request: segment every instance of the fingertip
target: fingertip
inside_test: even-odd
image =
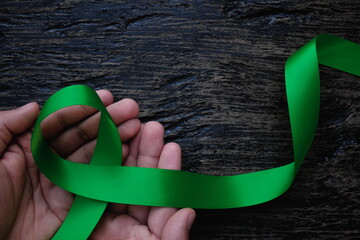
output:
[[[120,101],[124,101],[129,108],[130,110],[131,108],[131,115],[135,117],[137,117],[139,114],[139,107],[138,103],[134,100],[130,98],[125,98]]]
[[[183,210],[187,212],[187,228],[190,232],[190,230],[196,218],[196,213],[194,209],[190,208],[184,208]]]
[[[107,109],[111,116],[113,120],[117,125],[121,123],[130,119],[137,118],[137,117],[139,113],[139,108],[138,104],[132,99],[126,98],[107,106]]]
[[[19,130],[20,132],[30,127],[35,121],[38,116],[40,109],[38,103],[34,102],[31,102],[17,109],[11,111],[9,111],[13,113],[7,116],[9,117],[8,121],[9,126],[11,126],[15,129]],[[16,133],[20,133],[16,131],[15,131],[13,132]],[[19,125],[24,125],[22,126]]]
[[[135,118],[133,119],[131,119],[123,123],[119,126],[118,125],[118,129],[121,139],[121,140],[125,142],[134,137],[140,132],[141,128],[141,123],[139,119]]]
[[[166,169],[179,170],[181,169],[181,148],[178,143],[170,142],[165,145],[161,153],[158,165],[158,168]]]
[[[180,240],[188,239],[190,230],[194,221],[196,217],[196,214],[194,210],[190,208],[185,208],[178,210],[168,221],[165,226],[162,233],[163,239]]]
[[[170,142],[166,144],[164,148],[168,149],[167,150],[167,151],[181,153],[181,148],[179,144],[174,142]]]
[[[142,143],[147,143],[143,145],[147,147],[148,147],[152,145],[151,143],[158,143],[161,145],[160,152],[163,147],[164,133],[164,128],[161,123],[155,121],[151,121],[146,123],[145,123],[142,130]]]
[[[35,113],[38,113],[40,110],[40,108],[37,102],[31,102],[29,103],[30,107],[28,107],[33,109],[31,111]]]
[[[142,130],[141,137],[139,145],[139,153],[138,166],[143,167],[157,167],[160,155],[162,150],[164,146],[164,130],[163,126],[159,123],[154,121],[152,121],[145,124]]]
[[[20,107],[16,109],[1,112],[0,124],[3,128],[2,129],[4,135],[10,136],[15,134],[19,134],[25,131],[30,129],[33,125],[37,118],[39,113],[39,105],[35,102],[31,102]],[[8,137],[7,140],[11,142],[11,137]],[[6,141],[6,146],[8,143]]]
[[[164,128],[162,124],[156,121],[150,121],[144,124],[144,131],[158,134],[162,133],[162,136],[164,132]]]
[[[97,90],[96,92],[102,101],[105,106],[107,106],[113,103],[114,101],[114,99],[112,93],[110,91],[103,89],[101,90]]]
[[[39,104],[38,106],[37,102],[32,102],[28,103],[18,108],[13,110],[14,111],[19,111],[17,110],[26,111],[32,112],[39,111]]]
[[[26,110],[30,113],[28,114],[31,115],[33,119],[30,118],[30,123],[35,121],[37,118],[39,114],[40,110],[40,108],[37,102],[32,102],[28,104],[30,105],[28,110]]]
[[[196,217],[196,213],[194,209],[190,208],[184,208],[182,209],[181,209],[177,212],[178,216],[177,215],[178,219],[179,222],[183,222],[184,224],[183,226],[185,227],[188,232],[189,232],[194,222]]]

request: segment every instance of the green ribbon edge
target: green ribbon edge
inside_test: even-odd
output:
[[[235,208],[254,205],[269,201],[283,194],[291,185],[300,167],[314,136],[318,122],[320,95],[319,69],[318,65],[321,64],[356,75],[360,77],[360,45],[334,36],[322,34],[317,36],[301,48],[288,59],[285,66],[285,81],[293,143],[294,155],[294,161],[283,166],[261,171],[231,176],[213,176],[183,171],[121,166],[121,141],[115,125],[106,109],[97,95],[91,88],[83,85],[76,85],[64,88],[52,95],[45,104],[35,124],[31,142],[31,147],[34,159],[41,172],[56,185],[77,195],[66,219],[53,239],[85,239],[89,236],[99,220],[108,202],[141,205],[169,207],[186,207],[212,209]],[[94,107],[101,112],[98,141],[90,165],[67,161],[54,154],[42,136],[41,127],[41,122],[52,113],[60,109],[75,105],[84,105]]]

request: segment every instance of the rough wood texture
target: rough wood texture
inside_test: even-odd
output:
[[[292,0],[198,1],[145,1],[135,3],[131,1],[68,1],[21,2],[5,1],[0,2],[0,90],[1,109],[9,109],[33,100],[43,103],[54,91],[71,84],[86,84],[95,88],[105,88],[111,90],[117,98],[132,97],[140,103],[142,121],[157,120],[166,126],[166,141],[177,141],[183,148],[184,170],[217,175],[232,175],[275,167],[292,161],[292,149],[284,88],[283,71],[285,59],[318,33],[329,33],[360,43],[360,2],[356,0],[312,0],[308,1]],[[245,208],[226,210],[199,210],[197,220],[192,232],[193,239],[359,239],[360,235],[360,166],[356,161],[360,153],[360,78],[328,68],[321,67],[322,87],[320,126],[316,138],[294,184],[288,192],[279,198],[262,205]]]

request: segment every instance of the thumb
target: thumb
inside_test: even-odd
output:
[[[160,239],[169,240],[185,240],[189,238],[189,233],[192,225],[196,217],[196,214],[194,210],[190,208],[184,208],[179,210],[168,220],[162,232],[162,238]]]
[[[0,111],[0,154],[5,150],[7,146],[11,141],[14,135],[19,134],[31,128],[39,113],[39,107],[36,102],[32,102],[25,105],[19,108],[13,110],[5,111]]]

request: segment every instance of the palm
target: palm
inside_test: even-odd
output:
[[[5,146],[0,162],[0,187],[6,194],[0,195],[0,203],[3,210],[0,214],[0,225],[4,226],[0,232],[0,236],[6,236],[10,239],[48,239],[52,237],[64,220],[73,200],[73,195],[52,184],[38,169],[35,164],[30,149],[31,131],[23,133],[24,129],[18,129],[18,132],[11,130],[10,133],[15,134],[22,133],[12,139],[11,143]],[[193,210],[187,209],[177,210],[173,208],[164,208],[114,204],[109,204],[108,208],[92,235],[91,239],[157,239],[161,238],[177,239],[185,239],[188,233],[187,220],[188,216],[194,216]],[[163,127],[156,123],[149,123],[142,127],[136,117],[138,113],[138,107],[133,101],[125,100],[112,104],[112,98],[109,92],[101,91],[99,95],[108,109],[119,129],[123,142],[132,139],[129,145],[124,144],[123,150],[125,165],[132,166],[180,169],[181,160],[180,149],[176,144],[163,144]],[[96,134],[97,130],[94,126],[98,119],[98,114],[83,120],[92,110],[87,109],[79,111],[79,106],[74,109],[66,109],[60,114],[54,115],[45,120],[42,126],[43,132],[53,148],[58,154],[72,161],[86,162],[90,160],[92,151],[96,143]],[[37,108],[34,104],[27,118],[22,118],[29,122],[33,122],[37,115]],[[67,127],[83,119],[71,129]],[[179,231],[178,237],[174,235],[174,231]],[[2,126],[7,130],[13,126]],[[69,140],[73,144],[68,144]]]
[[[4,214],[0,217],[5,217],[3,221],[11,231],[7,234],[10,239],[25,239],[25,236],[35,239],[49,239],[50,233],[55,231],[61,225],[61,220],[58,216],[64,215],[61,210],[67,204],[71,204],[71,196],[64,192],[60,192],[51,197],[51,188],[46,188],[47,182],[45,178],[36,167],[29,151],[30,137],[30,132],[27,132],[16,139],[17,143],[13,143],[7,150],[0,162],[0,164],[6,172],[6,179],[0,182],[6,183],[2,187],[5,191],[12,194],[2,195],[7,198],[4,208],[9,214]],[[59,195],[59,199],[65,199],[65,201],[60,202],[62,206],[54,208],[55,202],[55,195]]]

